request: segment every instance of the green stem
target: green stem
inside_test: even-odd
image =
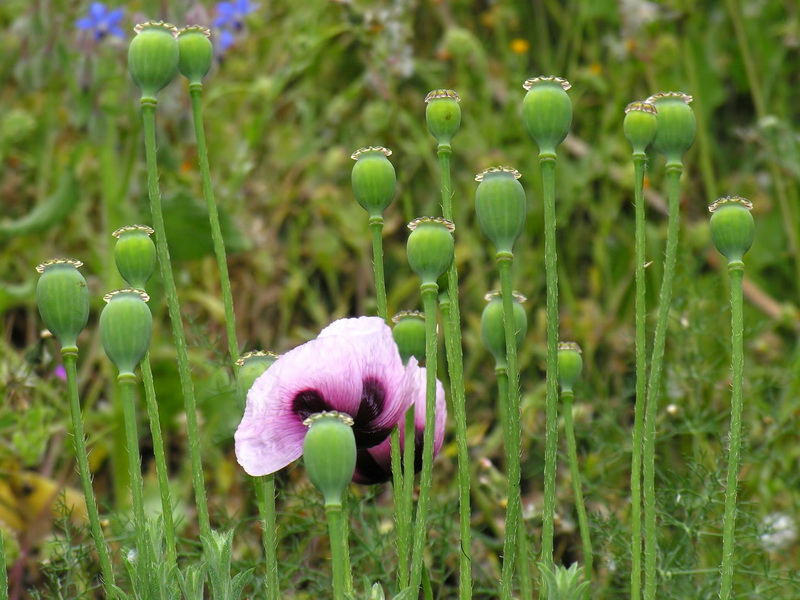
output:
[[[415,464],[416,460],[415,453],[415,443],[405,444],[403,460],[404,482],[402,501],[402,513],[404,520],[404,532],[405,538],[404,543],[406,550],[405,559],[400,564],[400,570],[410,570],[409,562],[411,549],[413,542],[412,520],[413,506],[413,495],[415,484]],[[415,432],[415,408],[412,404],[406,412],[404,424],[405,430],[405,440],[414,440]],[[408,574],[404,574],[403,579],[406,585],[410,584]]]
[[[369,222],[372,237],[373,255],[373,262],[375,281],[378,314],[384,321],[388,321],[388,310],[385,283],[382,239],[383,221],[383,217],[370,217]]]
[[[434,453],[434,442],[437,366],[437,347],[436,306],[438,287],[436,283],[423,283],[420,287],[425,315],[426,335],[426,413],[423,445],[422,468],[412,550],[410,586],[412,592],[411,597],[416,597],[420,588],[423,564],[423,557],[427,532],[427,521],[432,479],[432,472]],[[412,441],[413,437],[407,439]]]
[[[265,555],[266,570],[265,583],[267,600],[279,600],[280,596],[278,571],[276,515],[274,474],[255,478],[257,489],[258,506],[262,525],[262,539]]]
[[[106,597],[110,599],[116,598],[113,572],[108,550],[101,527],[99,514],[91,481],[91,473],[89,465],[77,383],[77,352],[73,350],[62,350],[62,354],[67,377],[70,408],[73,428],[73,440],[81,483],[85,498],[91,533],[99,558]]]
[[[392,431],[390,439],[394,502],[394,516],[397,535],[398,560],[397,579],[399,589],[404,589],[408,584],[408,562],[409,542],[410,514],[406,519],[403,468],[403,459],[401,453],[400,443],[399,426],[395,426]]]
[[[156,101],[144,101],[141,107],[144,125],[145,145],[148,179],[148,189],[156,241],[156,246],[160,270],[168,305],[169,313],[176,350],[179,373],[186,417],[193,485],[195,493],[200,531],[201,535],[210,537],[211,531],[200,451],[200,441],[196,410],[196,403],[193,384],[190,373],[189,360],[178,297],[171,265],[161,205],[156,154],[155,117]]]
[[[635,197],[635,278],[636,285],[635,322],[636,374],[636,393],[633,438],[631,472],[632,557],[631,584],[631,600],[639,600],[641,595],[642,546],[641,499],[641,460],[644,412],[646,393],[646,291],[645,268],[645,210],[643,188],[646,158],[646,154],[635,154],[633,158],[635,175],[634,193]]]
[[[472,598],[471,543],[471,519],[469,457],[467,442],[466,403],[463,364],[463,356],[458,288],[459,288],[456,262],[455,257],[448,270],[449,314],[443,316],[447,361],[450,384],[451,399],[456,427],[456,439],[458,464],[459,514],[461,549],[459,556],[459,600],[468,600]],[[441,178],[441,190],[443,217],[453,222],[451,176],[450,165],[451,149],[450,145],[440,144],[438,150]]]
[[[644,445],[643,466],[644,484],[643,488],[645,540],[645,600],[655,600],[656,590],[656,573],[657,551],[656,525],[655,482],[655,450],[656,422],[658,414],[658,404],[668,321],[677,254],[680,218],[680,179],[683,165],[673,163],[666,166],[667,189],[669,212],[665,262],[657,321],[652,354],[650,379],[648,383],[643,440]]]
[[[512,597],[514,568],[518,550],[523,544],[518,538],[521,513],[520,482],[521,476],[521,449],[519,372],[517,358],[516,335],[513,306],[512,264],[513,254],[506,252],[498,252],[496,258],[500,277],[507,365],[508,381],[507,408],[507,438],[505,443],[508,467],[508,496],[505,521],[505,537],[503,549],[503,563],[501,579],[501,598],[508,600]],[[527,547],[522,554],[527,557]]]
[[[136,384],[135,377],[130,375],[119,375],[118,380],[123,404],[128,460],[128,467],[134,517],[134,525],[139,555],[143,556],[147,555],[149,547],[146,531],[143,492],[143,480],[141,472],[141,464],[135,404],[135,388]]]
[[[553,561],[554,519],[556,499],[556,479],[558,436],[558,406],[557,370],[558,366],[558,329],[559,325],[558,304],[558,283],[556,237],[555,190],[555,155],[540,154],[540,163],[543,185],[545,252],[547,329],[546,336],[547,357],[546,384],[546,424],[542,547],[541,561],[551,569]]]
[[[213,243],[219,271],[226,323],[229,351],[232,363],[235,365],[239,355],[231,287],[228,271],[225,246],[221,230],[214,192],[211,180],[206,141],[202,116],[202,84],[196,83],[190,85],[190,92],[195,133],[197,146],[203,193],[207,203]]]
[[[5,542],[3,534],[2,527],[0,527],[0,600],[8,600],[9,595],[8,592],[8,577],[6,564],[5,547]]]
[[[732,386],[731,417],[729,443],[729,460],[727,476],[723,533],[723,550],[721,568],[721,577],[720,600],[729,600],[732,596],[733,563],[737,489],[741,441],[743,398],[743,380],[744,360],[743,337],[743,281],[744,265],[740,260],[728,264],[731,284],[732,358]]]
[[[563,390],[561,394],[563,405],[563,410],[568,452],[573,489],[578,517],[584,557],[584,581],[591,581],[592,575],[593,554],[585,505],[583,495],[576,447],[576,443],[572,415],[572,410],[574,394],[571,390]],[[591,586],[585,590],[584,598],[588,600],[591,596]]]
[[[159,412],[154,385],[153,375],[150,362],[149,353],[147,353],[141,363],[142,378],[144,384],[145,398],[151,434],[162,509],[162,517],[165,530],[165,538],[167,559],[170,566],[176,566],[177,562],[175,529],[173,515],[173,510],[169,485],[169,477],[161,428]]]
[[[346,582],[348,575],[346,567],[347,540],[344,535],[343,516],[343,511],[341,505],[326,505],[325,509],[328,522],[329,534],[332,559],[333,583],[333,600],[345,600],[346,586]]]

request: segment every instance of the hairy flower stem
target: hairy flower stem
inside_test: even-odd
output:
[[[406,571],[402,579],[407,587],[409,583],[409,564],[411,549],[413,542],[412,520],[413,506],[413,495],[415,483],[415,443],[405,444],[403,455],[403,469],[404,473],[402,501],[402,513],[404,520],[404,554],[400,555],[404,559],[399,562],[401,571]],[[406,412],[404,424],[405,430],[405,439],[410,440],[415,438],[415,410],[413,404]]]
[[[459,568],[459,600],[468,600],[472,598],[471,545],[471,519],[469,459],[467,443],[466,408],[460,314],[458,292],[458,276],[455,257],[448,270],[449,315],[443,315],[448,369],[450,384],[451,399],[456,427],[456,437],[458,464],[459,510],[461,548]],[[445,219],[453,221],[450,157],[452,152],[450,145],[440,144],[438,150],[441,178],[441,191],[443,215]]]
[[[546,372],[546,426],[542,546],[541,561],[548,567],[552,567],[553,559],[554,519],[556,499],[556,480],[558,433],[558,379],[558,330],[559,326],[555,196],[555,154],[539,154],[543,185],[546,287],[546,307],[547,321],[546,344],[547,349]]]
[[[572,415],[572,411],[574,395],[572,391],[564,390],[561,394],[563,409],[565,429],[573,490],[578,517],[584,557],[584,581],[591,581],[592,575],[593,554],[587,517],[582,490]],[[583,596],[587,600],[591,597],[591,586],[588,586]]]
[[[669,213],[665,261],[658,314],[652,354],[650,378],[648,383],[643,440],[644,444],[643,465],[643,486],[645,541],[645,585],[644,596],[645,600],[655,600],[657,583],[656,578],[657,547],[656,530],[655,481],[655,449],[656,423],[667,328],[677,256],[680,216],[680,179],[683,166],[679,163],[669,163],[667,167],[666,176]]]
[[[505,537],[503,549],[503,563],[501,579],[501,599],[506,600],[512,599],[514,569],[518,549],[523,550],[519,553],[527,557],[527,548],[521,548],[520,539],[525,540],[519,537],[521,514],[520,481],[521,475],[521,442],[519,372],[517,358],[516,335],[513,306],[512,265],[513,255],[507,252],[498,252],[496,258],[500,276],[508,378],[507,411],[507,438],[505,442],[508,467],[508,496],[505,521]]]
[[[384,321],[388,321],[388,308],[385,283],[382,239],[383,223],[383,217],[370,217],[369,222],[372,237],[373,255],[373,264],[375,281],[377,305],[378,314]]]
[[[728,266],[730,276],[731,296],[732,350],[732,391],[729,445],[729,461],[727,475],[723,532],[723,544],[721,570],[720,600],[729,600],[732,596],[734,541],[738,477],[741,441],[743,399],[743,378],[744,360],[743,337],[743,284],[744,264],[740,261],[731,261]]]
[[[347,580],[351,578],[347,565],[349,561],[347,555],[349,551],[345,531],[342,505],[326,505],[325,510],[328,523],[332,561],[333,579],[333,600],[346,600]]]
[[[190,92],[195,133],[197,146],[203,193],[207,204],[214,249],[219,270],[221,287],[225,316],[229,351],[232,364],[236,365],[239,354],[231,287],[228,271],[225,246],[221,230],[214,192],[211,180],[206,141],[202,116],[202,84],[193,82],[190,86]]]
[[[275,491],[274,474],[254,478],[259,511],[262,524],[262,540],[264,548],[266,569],[265,582],[267,600],[279,600],[280,596],[278,572],[276,516],[275,511]]]
[[[81,483],[85,499],[91,534],[93,538],[99,559],[106,597],[110,599],[118,598],[115,589],[113,572],[108,550],[101,527],[99,514],[91,481],[91,473],[89,465],[77,383],[77,353],[72,351],[62,351],[62,355],[67,377],[69,402],[73,429],[73,441]],[[3,571],[6,565],[2,563]]]
[[[646,293],[645,268],[645,211],[643,189],[646,155],[642,153],[633,155],[635,181],[634,185],[635,205],[635,280],[636,284],[635,317],[636,377],[636,392],[631,469],[632,565],[631,576],[631,600],[639,600],[641,596],[642,546],[641,499],[641,461],[644,413],[646,397]]]
[[[156,104],[154,100],[144,101],[141,107],[144,125],[145,147],[148,177],[148,189],[160,271],[166,296],[176,350],[178,366],[186,417],[193,485],[195,493],[200,533],[208,538],[211,534],[211,530],[200,451],[199,429],[197,424],[196,403],[193,384],[190,373],[189,360],[178,297],[171,265],[161,205],[156,154],[155,117]]]
[[[157,401],[154,386],[153,375],[148,352],[141,363],[142,378],[144,384],[145,398],[153,446],[162,510],[162,516],[165,532],[165,538],[167,559],[170,566],[177,566],[175,526],[174,527],[173,510],[169,485],[169,479]]]
[[[8,600],[9,595],[8,592],[8,575],[6,567],[5,544],[2,528],[0,528],[0,600]]]
[[[410,585],[412,597],[417,597],[421,583],[423,564],[423,557],[427,533],[427,522],[432,480],[432,472],[434,453],[434,441],[438,343],[437,345],[436,306],[438,287],[437,283],[423,283],[420,288],[425,315],[426,337],[426,411],[419,498],[417,508],[412,551]],[[407,439],[412,441],[413,437]]]
[[[141,472],[141,464],[135,404],[135,390],[136,384],[135,377],[130,375],[119,375],[118,380],[123,404],[128,460],[128,464],[134,521],[138,551],[142,557],[147,556],[150,561],[153,557],[148,557],[150,548],[146,531],[146,526],[143,493],[143,480]]]

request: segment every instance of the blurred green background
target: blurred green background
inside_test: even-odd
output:
[[[493,598],[502,543],[503,474],[492,360],[479,341],[483,294],[498,286],[492,249],[477,228],[473,212],[474,174],[492,165],[509,165],[521,171],[529,202],[528,221],[516,253],[515,286],[528,297],[529,332],[522,351],[524,495],[530,532],[539,540],[544,442],[545,299],[541,191],[535,148],[519,118],[526,77],[555,74],[572,82],[573,129],[560,150],[557,172],[561,337],[579,342],[584,350],[585,377],[577,389],[576,423],[586,496],[598,555],[595,598],[623,598],[630,572],[629,473],[634,384],[632,165],[621,125],[624,106],[658,91],[680,90],[693,95],[699,137],[684,161],[680,258],[669,330],[658,444],[661,594],[665,598],[716,598],[730,384],[727,276],[709,240],[707,206],[720,195],[741,195],[753,201],[757,232],[754,248],[746,257],[746,402],[737,587],[741,598],[800,598],[798,531],[800,496],[800,345],[800,167],[797,90],[800,83],[800,8],[792,1],[614,1],[274,0],[254,4],[230,36],[216,27],[211,40],[230,40],[205,83],[204,114],[216,195],[223,216],[241,350],[263,348],[281,352],[309,339],[335,318],[375,313],[368,223],[350,190],[351,153],[361,146],[389,146],[398,177],[398,196],[386,214],[385,245],[390,312],[419,308],[417,285],[405,262],[406,223],[416,216],[440,213],[435,142],[425,127],[423,98],[432,88],[453,88],[462,97],[463,127],[452,143],[457,258],[460,271],[474,500],[476,598]],[[81,345],[81,387],[98,493],[105,508],[123,514],[127,506],[116,469],[122,434],[96,324],[104,293],[123,285],[113,265],[113,229],[136,222],[149,223],[138,96],[127,74],[126,54],[134,23],[153,18],[211,25],[219,14],[213,3],[134,1],[122,5],[124,38],[79,30],[75,22],[89,11],[89,3],[64,0],[5,0],[0,6],[0,309],[0,385],[5,390],[0,421],[0,518],[19,542],[18,581],[42,591],[69,580],[69,564],[50,541],[66,534],[35,517],[50,497],[37,485],[76,485],[57,343],[40,339],[41,324],[35,305],[36,264],[58,255],[81,259],[95,306]],[[158,132],[162,195],[201,407],[207,482],[217,525],[239,527],[239,561],[259,561],[252,494],[233,456],[232,433],[241,417],[231,380],[218,278],[201,192],[188,96],[182,78],[159,95]],[[318,596],[327,579],[307,568],[325,562],[311,541],[324,533],[320,507],[309,495],[301,469],[291,469],[281,478],[282,552],[287,598]],[[185,535],[195,536],[180,395],[163,295],[155,278],[151,290],[156,332],[151,351]],[[430,564],[436,598],[452,598],[455,587],[454,444],[450,434],[437,466]],[[391,527],[387,489],[358,489],[354,495],[376,499],[359,505],[353,544],[355,569],[391,587],[393,546],[376,523]],[[648,169],[648,310],[655,316],[666,227],[662,159],[653,154]],[[560,470],[556,553],[566,565],[581,557],[565,455]],[[145,437],[143,451],[149,485],[155,478]],[[44,483],[24,486],[33,473]]]

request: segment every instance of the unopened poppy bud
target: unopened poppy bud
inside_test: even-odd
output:
[[[39,311],[46,328],[58,339],[62,346],[62,352],[77,352],[77,337],[86,325],[89,313],[89,298],[86,280],[77,269],[83,265],[80,261],[69,259],[52,259],[41,264],[35,268],[41,275],[37,285],[37,303]]]
[[[148,281],[154,273],[157,262],[156,248],[150,236],[153,232],[153,228],[143,225],[130,225],[118,229],[112,234],[117,240],[114,251],[115,262],[118,270],[123,278],[131,288],[144,290]]]
[[[680,164],[683,156],[693,144],[696,134],[696,121],[693,111],[689,105],[693,98],[681,92],[662,92],[650,96],[646,102],[655,105],[657,112],[657,129],[653,144],[656,151],[665,156],[667,164]]]
[[[213,61],[213,46],[210,40],[210,29],[199,25],[186,26],[179,31],[177,36],[179,53],[179,59],[178,68],[181,74],[188,79],[190,85],[200,84],[210,69]]]
[[[129,71],[134,82],[142,93],[142,100],[155,102],[156,94],[171,82],[177,72],[179,59],[178,44],[176,38],[177,30],[173,25],[159,21],[151,21],[135,26],[136,35],[130,43],[128,55],[128,63]]]
[[[100,316],[99,323],[102,342],[106,355],[118,368],[120,377],[134,377],[133,372],[148,350],[152,336],[153,325],[151,312],[146,303],[150,299],[146,293],[138,289],[125,288],[108,293],[104,298],[107,303]]]
[[[572,123],[572,104],[567,92],[572,85],[563,78],[549,76],[528,79],[522,86],[528,91],[523,101],[522,111],[524,123],[529,134],[539,146],[540,155],[555,155],[557,146],[566,138]]]
[[[657,110],[654,105],[647,102],[631,102],[626,108],[623,124],[624,133],[632,147],[634,154],[645,154],[647,148],[653,141],[655,137],[657,128]]]
[[[392,331],[394,340],[397,345],[401,358],[404,364],[408,363],[409,358],[413,356],[420,362],[424,361],[425,357],[425,326],[424,313],[417,311],[402,311],[391,318],[395,325]]]
[[[744,255],[751,247],[754,239],[755,230],[754,221],[751,213],[752,203],[742,197],[732,196],[719,199],[709,206],[709,210],[712,214],[710,221],[710,227],[712,239],[718,251],[728,259],[729,263],[741,263]]]
[[[407,254],[410,267],[421,279],[423,284],[436,284],[437,280],[449,267],[453,260],[454,254],[454,242],[452,234],[454,226],[451,221],[436,217],[421,217],[412,221],[408,226],[411,231],[407,244]]]
[[[304,462],[310,481],[323,495],[326,506],[341,506],[343,492],[352,480],[356,464],[356,444],[352,428],[353,420],[349,415],[333,411],[314,414],[303,422],[310,428],[304,439],[303,448]]]
[[[498,367],[503,368],[507,367],[506,356],[507,351],[503,313],[502,296],[500,290],[487,293],[485,298],[488,303],[484,309],[481,318],[481,331],[483,343],[486,348],[494,357]],[[524,340],[527,332],[527,315],[522,305],[527,299],[519,292],[513,292],[513,299],[514,325],[516,333],[516,344],[518,349]]]
[[[437,140],[440,145],[449,145],[452,139],[459,129],[461,124],[461,110],[459,105],[460,99],[457,93],[453,90],[439,89],[430,92],[425,99],[426,105],[426,119],[429,131]]]
[[[579,380],[582,370],[582,364],[581,350],[578,344],[571,342],[560,342],[558,345],[558,380],[562,391],[571,392],[575,384]]]
[[[396,175],[394,167],[388,159],[392,151],[382,147],[369,147],[359,149],[350,156],[356,162],[351,173],[351,181],[354,194],[358,202],[369,214],[370,218],[381,218],[384,211],[391,203],[395,194],[396,182]]]
[[[514,244],[521,234],[524,228],[527,210],[527,204],[525,192],[518,180],[522,175],[514,169],[506,167],[492,167],[481,172],[475,178],[479,183],[475,195],[475,204],[477,220],[482,231],[495,245],[497,252],[512,253]]]
[[[277,359],[279,355],[268,351],[253,351],[242,354],[236,363],[240,367],[237,376],[237,387],[241,398],[245,398],[247,393],[253,385],[256,379],[262,375]]]

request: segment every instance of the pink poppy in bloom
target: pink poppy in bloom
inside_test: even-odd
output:
[[[248,393],[244,416],[235,434],[235,448],[238,462],[248,474],[255,476],[270,474],[286,466],[301,456],[304,437],[308,429],[302,422],[313,414],[325,411],[337,411],[350,415],[354,421],[353,430],[358,450],[371,448],[386,440],[407,409],[424,391],[424,372],[413,358],[404,367],[389,327],[377,316],[337,320],[324,329],[318,337],[284,354],[256,381]]]
[[[373,448],[358,450],[357,459],[353,481],[362,484],[373,484],[382,483],[390,480],[392,476],[391,463],[391,445],[389,438]],[[414,440],[415,449],[414,460],[415,471],[420,472],[422,464],[423,440],[425,425],[426,399],[426,369],[422,367],[417,367],[418,385],[418,393],[414,406],[414,427],[415,431]],[[442,384],[437,379],[434,438],[434,456],[438,454],[443,444],[445,424],[447,415],[444,391]],[[400,428],[400,444],[402,450],[405,446],[405,432],[401,421]]]

